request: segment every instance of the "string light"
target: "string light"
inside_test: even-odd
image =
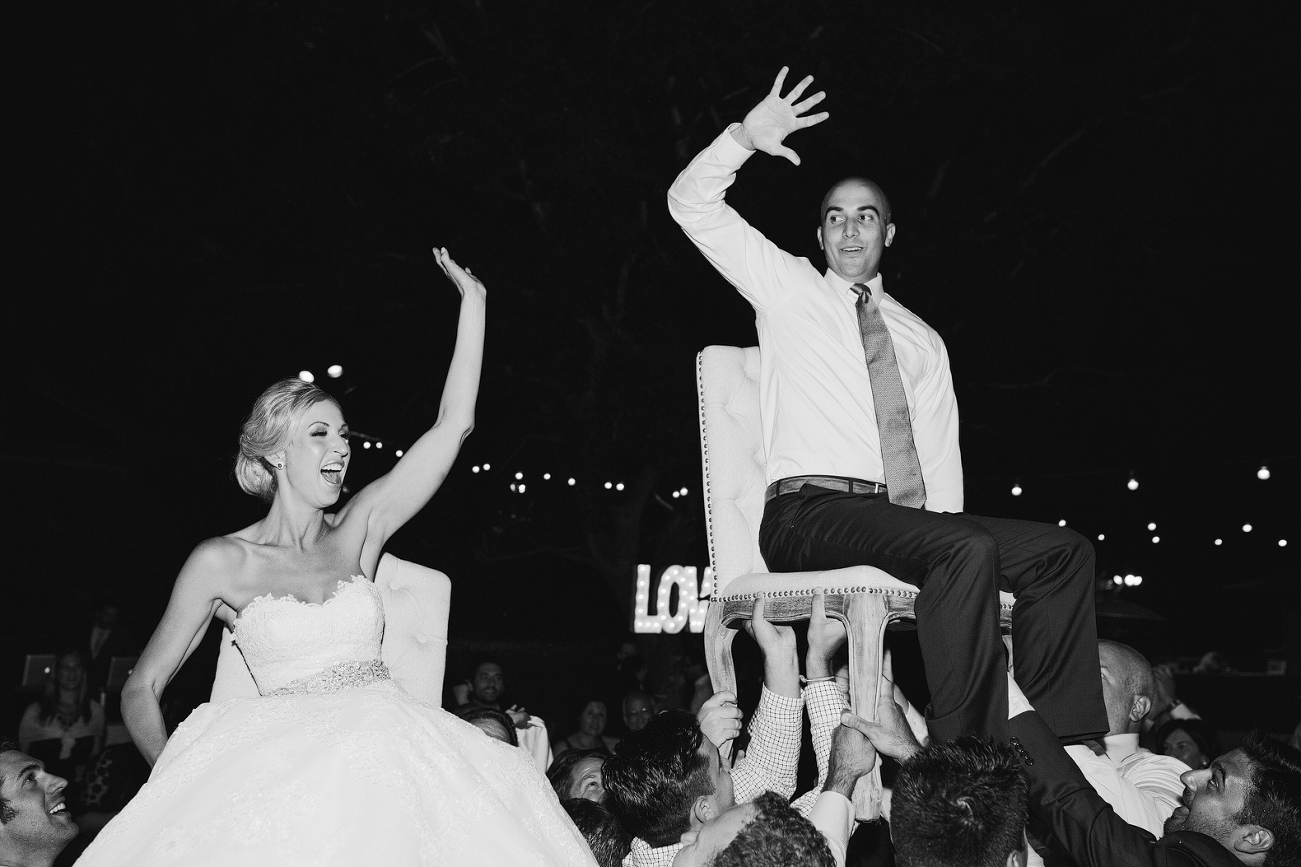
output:
[[[526,485],[524,484],[519,484],[518,488],[518,492],[522,494],[526,491]]]
[[[1156,531],[1156,526],[1155,522],[1149,522],[1147,526],[1148,531]]]
[[[552,475],[548,472],[549,473],[543,473],[542,477],[544,481],[545,480],[550,480],[551,476]]]
[[[363,443],[363,448],[366,449],[370,449],[372,445],[372,443],[368,440],[364,440]]]
[[[341,377],[343,373],[343,368],[341,365],[335,364],[329,366],[327,369],[327,375],[331,378],[336,379]]]
[[[1252,531],[1253,527],[1250,523],[1247,523],[1242,526],[1242,530],[1244,533],[1248,533]]]
[[[620,482],[615,485],[615,489],[619,491],[624,491],[625,487],[624,483]]]
[[[490,469],[490,464],[486,462],[482,465],[483,470],[485,471],[489,471]]]
[[[404,452],[402,449],[398,449],[395,453],[396,457],[400,458],[403,456]]]
[[[1104,541],[1105,539],[1105,534],[1100,533],[1097,537],[1098,541]]]
[[[568,486],[574,486],[576,483],[576,479],[572,477],[570,477],[567,481]]]
[[[1058,523],[1059,528],[1060,527],[1065,527],[1066,525],[1066,521],[1065,519],[1061,519]]]
[[[1161,537],[1154,535],[1151,540],[1153,544],[1156,544],[1160,542],[1160,538]]]
[[[1223,542],[1224,541],[1220,538],[1216,538],[1214,541],[1214,545],[1217,546],[1222,546]]]
[[[312,383],[316,380],[314,374],[309,370],[301,370],[298,374],[298,378],[303,381],[308,383]]]
[[[1134,491],[1138,489],[1139,484],[1136,478],[1132,475],[1127,483],[1127,487],[1130,491]]]
[[[688,488],[684,486],[679,491],[680,495],[684,497],[688,495]]]
[[[1287,545],[1287,540],[1285,539],[1280,539],[1278,542],[1278,546],[1281,547],[1286,547]]]
[[[1258,479],[1263,480],[1268,480],[1271,474],[1269,470],[1266,466],[1262,465],[1256,474]]]
[[[608,481],[604,483],[604,489],[609,490],[613,487],[612,483]]]
[[[383,447],[382,441],[376,441],[375,444],[375,448],[378,449],[382,449]]]
[[[523,478],[523,473],[521,472],[515,472],[514,476],[516,480],[522,480]]]
[[[471,468],[471,472],[476,474],[480,472],[480,468],[477,464]]]
[[[1013,487],[1011,488],[1011,492],[1012,496],[1019,497],[1023,492],[1022,486],[1018,483],[1014,483]]]

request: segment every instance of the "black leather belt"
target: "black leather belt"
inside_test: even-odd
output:
[[[805,484],[838,491],[860,494],[874,494],[887,492],[886,484],[847,477],[810,475],[783,478],[770,484],[766,490],[765,503],[777,496],[799,491]]]

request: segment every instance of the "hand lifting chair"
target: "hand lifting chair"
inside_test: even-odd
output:
[[[877,695],[882,670],[884,631],[895,620],[915,620],[914,603],[920,588],[898,580],[879,569],[865,565],[826,571],[770,574],[758,549],[758,532],[764,506],[766,466],[759,407],[759,348],[710,346],[697,355],[697,373],[705,505],[713,584],[704,630],[706,658],[714,690],[737,690],[732,645],[739,622],[750,619],[755,592],[766,593],[765,617],[774,623],[809,619],[814,588],[823,588],[827,614],[845,622],[848,634],[850,695],[853,712],[874,721]],[[854,792],[855,814],[860,821],[874,820],[880,813],[881,786],[879,766],[862,779]],[[1004,631],[1010,630],[1012,594],[1001,593],[1000,617]]]
[[[381,648],[381,657],[395,681],[413,696],[437,707],[441,705],[446,656],[451,580],[442,572],[403,560],[386,553],[381,557],[375,582],[380,591],[385,617],[385,628]],[[255,697],[260,693],[230,631],[223,629],[217,668],[210,700],[215,702],[237,697]]]

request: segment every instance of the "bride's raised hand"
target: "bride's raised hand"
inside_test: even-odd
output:
[[[476,294],[482,297],[486,297],[486,288],[480,279],[474,276],[469,268],[462,268],[452,259],[444,247],[435,247],[432,252],[439,266],[456,287],[462,297]]]

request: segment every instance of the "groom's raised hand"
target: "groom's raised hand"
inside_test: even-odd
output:
[[[783,157],[798,166],[800,162],[799,156],[783,143],[786,136],[795,131],[820,123],[830,116],[825,112],[801,117],[825,98],[825,92],[821,91],[797,103],[800,97],[814,79],[808,75],[783,98],[780,92],[789,69],[784,66],[777,75],[770,93],[746,115],[741,125],[732,131],[733,138],[744,147]]]

